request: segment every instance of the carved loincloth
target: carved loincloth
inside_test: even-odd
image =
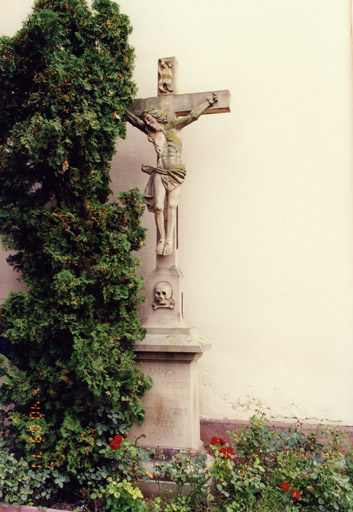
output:
[[[156,175],[157,174],[161,175],[162,182],[166,190],[167,194],[182,184],[185,179],[186,174],[186,170],[184,165],[177,168],[165,170],[160,168],[152,167],[147,168],[149,169],[142,171],[150,175],[145,190],[143,199],[147,207],[150,212],[154,212],[155,210],[154,180]]]

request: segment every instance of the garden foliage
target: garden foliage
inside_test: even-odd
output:
[[[231,440],[229,445],[222,439],[215,437],[211,440],[215,451],[216,458],[211,470],[214,480],[210,500],[211,510],[217,512],[353,512],[353,460],[351,447],[340,431],[310,428],[306,433],[299,423],[282,431],[270,426],[267,420],[262,416],[250,418],[249,426],[230,433]]]
[[[21,275],[27,286],[27,293],[11,293],[0,309],[0,332],[9,344],[9,363],[1,356],[0,428],[5,433],[1,453],[11,450],[12,457],[36,471],[38,480],[41,472],[52,471],[67,490],[84,484],[85,471],[93,467],[114,467],[114,457],[108,457],[109,443],[114,436],[128,431],[132,423],[143,419],[142,396],[149,385],[134,363],[133,342],[145,336],[136,312],[142,282],[135,274],[137,259],[132,253],[143,245],[144,232],[139,223],[143,208],[139,193],[135,190],[122,194],[117,201],[109,203],[110,161],[114,153],[116,137],[125,137],[124,109],[132,100],[135,91],[132,79],[133,51],[127,41],[131,30],[128,18],[120,13],[118,5],[112,0],[95,0],[91,9],[84,0],[36,0],[32,13],[16,36],[0,38],[0,233],[4,246],[11,251],[8,261]],[[42,479],[49,481],[52,476],[45,474]]]

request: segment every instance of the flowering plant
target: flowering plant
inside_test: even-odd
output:
[[[119,434],[116,434],[113,439],[109,444],[110,448],[113,450],[119,450],[122,442],[123,441],[123,437]]]
[[[306,434],[300,424],[281,432],[270,426],[267,420],[262,416],[250,418],[249,426],[228,433],[232,439],[229,445],[216,443],[216,438],[212,438],[211,443],[215,456],[215,461],[211,468],[213,483],[210,499],[211,509],[215,512],[231,511],[296,512],[353,512],[353,459],[351,450],[344,454],[347,449],[345,439],[337,430],[327,431],[319,428],[311,429]]]
[[[215,436],[211,438],[210,444],[214,446],[222,446],[226,444],[224,440],[221,438]]]
[[[291,492],[292,497],[299,501],[301,499],[301,495],[298,489],[292,489]]]
[[[290,485],[289,483],[284,481],[285,482],[282,482],[280,486],[283,491],[288,492],[290,489]]]
[[[219,454],[229,459],[232,459],[234,455],[233,448],[229,446],[227,447],[223,447],[219,450]]]
[[[225,444],[227,443],[221,438],[215,436],[211,438],[210,444],[213,448],[217,454],[218,453],[221,456],[230,459],[232,459],[234,455],[233,448]]]

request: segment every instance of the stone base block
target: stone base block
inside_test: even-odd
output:
[[[180,490],[176,484],[170,480],[163,479],[164,475],[158,475],[155,469],[154,462],[152,461],[147,461],[144,465],[146,470],[154,476],[154,479],[147,481],[139,481],[139,486],[144,496],[149,498],[151,497],[176,498]],[[181,487],[181,495],[188,496],[192,490],[190,484],[186,483]],[[211,465],[214,460],[213,456],[207,455],[206,463],[209,471]],[[161,457],[155,462],[165,462],[166,458],[168,461],[168,454],[167,457]],[[185,457],[190,456],[190,451],[182,452],[185,456]],[[164,455],[167,455],[164,450]]]
[[[187,450],[198,451],[203,447],[200,437],[198,360],[204,351],[210,348],[210,343],[198,335],[158,334],[154,335],[148,334],[145,340],[136,343],[135,348],[137,361],[143,373],[153,379],[154,384],[151,390],[147,392],[143,400],[145,411],[145,420],[142,426],[134,425],[130,432],[131,439],[145,435],[138,441],[141,446],[151,448],[158,448],[173,450]]]
[[[143,481],[139,482],[139,486],[144,497],[151,498],[157,497],[166,498],[176,498],[178,493],[176,483],[169,481],[161,481],[151,480],[147,482]],[[189,484],[185,484],[182,489],[182,495],[186,496],[190,494],[191,488]]]

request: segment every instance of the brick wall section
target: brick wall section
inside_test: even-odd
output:
[[[220,437],[227,442],[230,442],[230,437],[227,433],[227,431],[232,431],[248,425],[249,421],[239,420],[201,420],[201,440],[203,441],[205,448],[208,453],[213,453],[210,449],[210,439],[214,436]],[[328,429],[337,428],[341,431],[346,434],[351,445],[353,448],[353,426],[338,426],[327,424],[314,425],[302,423],[304,433],[308,431],[309,426],[317,427],[323,429]],[[296,424],[296,423],[274,421],[269,424],[274,426],[278,431],[283,431]]]

